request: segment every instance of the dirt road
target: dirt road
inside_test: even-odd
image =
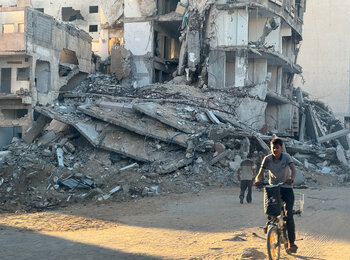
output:
[[[266,259],[265,236],[261,227],[265,221],[262,204],[262,192],[254,191],[252,204],[239,204],[238,198],[239,188],[217,188],[194,194],[164,195],[123,203],[117,203],[72,207],[62,210],[28,214],[23,213],[0,215],[0,229],[1,259],[169,259]],[[292,257],[282,252],[282,259],[350,259],[350,187],[342,187],[326,187],[316,190],[299,190],[305,194],[304,212],[301,217],[296,217],[298,253]]]

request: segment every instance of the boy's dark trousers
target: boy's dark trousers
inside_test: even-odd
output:
[[[281,187],[280,190],[281,198],[282,200],[285,204],[285,210],[287,218],[286,223],[287,231],[290,244],[294,244],[295,238],[295,225],[293,215],[294,195],[293,189],[291,188],[287,188]]]

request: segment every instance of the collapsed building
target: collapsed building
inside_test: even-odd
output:
[[[0,7],[0,77],[1,81],[0,90],[0,138],[2,145],[8,144],[14,137],[21,137],[30,126],[34,116],[32,112],[34,106],[54,103],[57,99],[61,90],[69,89],[71,85],[84,79],[91,71],[91,38],[87,33],[75,27],[57,20],[45,14],[25,6],[18,6],[14,7]]]
[[[232,91],[238,89],[246,92],[245,97],[235,97],[235,110],[241,120],[255,129],[265,132],[272,132],[284,136],[294,136],[299,135],[299,105],[293,98],[293,78],[296,73],[301,73],[301,68],[297,63],[297,56],[299,49],[299,43],[302,39],[302,23],[306,5],[306,1],[260,1],[152,1],[138,1],[126,0],[124,4],[123,17],[116,19],[123,27],[123,46],[133,54],[133,75],[139,87],[158,82],[167,82],[175,76],[185,75],[188,83],[203,87],[207,87],[214,91]]]
[[[210,185],[230,185],[237,182],[236,171],[245,155],[249,153],[257,157],[259,150],[269,154],[268,142],[275,133],[285,141],[285,150],[292,155],[298,172],[295,184],[305,188],[318,182],[315,174],[329,174],[341,183],[347,182],[350,156],[348,136],[349,132],[324,104],[310,100],[309,95],[293,85],[293,76],[302,70],[297,64],[298,47],[302,37],[302,21],[306,1],[257,0],[253,1],[194,0],[182,1],[125,0],[125,1],[100,1],[107,21],[103,28],[112,35],[115,29],[120,37],[111,47],[110,74],[92,73],[83,81],[91,65],[91,37],[71,25],[51,20],[52,30],[64,29],[56,35],[69,40],[51,44],[54,48],[42,52],[45,45],[33,43],[32,33],[25,37],[31,47],[22,51],[28,58],[30,71],[27,90],[16,93],[22,101],[25,96],[30,114],[26,122],[31,125],[20,140],[15,139],[0,152],[0,169],[5,173],[0,176],[0,192],[4,192],[3,204],[24,204],[30,208],[46,208],[70,201],[124,199],[170,192],[196,191]],[[31,17],[51,18],[44,14],[26,7],[25,22]],[[38,60],[51,63],[50,70],[44,68],[36,73]],[[51,71],[56,71],[50,79],[46,74]],[[31,27],[26,26],[25,35],[31,32]],[[44,59],[45,53],[56,59]],[[114,8],[124,3],[122,10]]]

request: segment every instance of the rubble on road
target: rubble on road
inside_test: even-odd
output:
[[[235,112],[235,99],[226,92],[201,90],[190,86],[182,85],[160,84],[137,88],[120,86],[117,79],[110,75],[90,75],[74,92],[64,93],[64,99],[53,105],[35,107],[35,111],[39,116],[22,140],[16,139],[9,145],[1,148],[0,155],[0,209],[10,211],[21,209],[29,211],[51,208],[71,203],[117,201],[172,192],[177,193],[201,190],[208,186],[236,185],[238,182],[236,172],[244,155],[251,152],[257,160],[258,151],[269,152],[268,143],[274,133],[260,133],[237,119]],[[307,94],[303,94],[303,99],[300,105],[306,119],[298,138],[282,137],[287,152],[293,156],[297,170],[295,185],[314,187],[318,182],[318,176],[334,176],[334,184],[349,182],[349,143],[347,137],[348,131],[322,103],[308,100]]]

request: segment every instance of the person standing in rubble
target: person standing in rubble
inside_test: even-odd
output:
[[[286,217],[287,215],[286,225],[288,234],[289,244],[289,248],[291,253],[296,253],[298,248],[295,244],[295,225],[293,216],[294,194],[292,186],[296,175],[296,171],[295,166],[291,157],[288,153],[283,152],[283,141],[276,136],[270,142],[271,154],[267,155],[264,159],[257,175],[255,178],[255,185],[258,186],[263,180],[264,171],[268,170],[269,176],[269,185],[276,185],[280,183],[284,183],[280,187],[281,198],[285,205]]]
[[[242,161],[237,171],[238,179],[240,182],[240,194],[239,196],[240,200],[240,204],[243,204],[246,189],[248,189],[247,195],[246,198],[247,203],[251,203],[252,201],[252,188],[253,180],[256,174],[255,164],[254,163],[251,159],[251,155],[248,155],[247,158]]]

